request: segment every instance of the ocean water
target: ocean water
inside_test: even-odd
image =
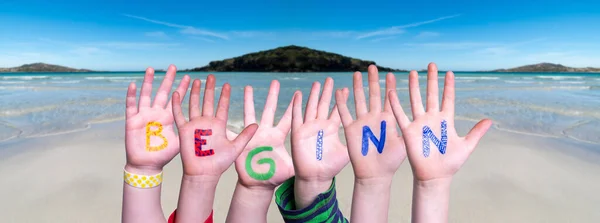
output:
[[[501,130],[547,137],[560,138],[578,143],[600,144],[600,74],[566,73],[493,73],[457,72],[456,77],[456,119],[473,121],[488,117],[494,120],[494,127]],[[124,103],[127,86],[132,81],[136,82],[139,91],[144,74],[140,72],[131,73],[119,72],[110,73],[0,73],[0,142],[79,131],[83,131],[95,123],[118,121],[124,120]],[[271,80],[276,79],[282,82],[277,113],[278,117],[282,116],[295,90],[301,90],[306,101],[312,82],[317,81],[323,82],[327,76],[334,77],[336,88],[352,87],[352,73],[238,73],[216,73],[218,87],[228,81],[232,87],[232,101],[228,124],[235,129],[241,128],[243,121],[243,88],[247,85],[253,86],[258,120],[261,114]],[[396,73],[397,89],[405,111],[410,112],[407,73]],[[157,73],[154,82],[154,92],[158,88],[165,73]],[[187,73],[193,78],[205,80],[208,73]],[[420,73],[421,92],[425,92],[426,77],[425,73]],[[380,82],[384,91],[385,75],[380,73]],[[187,95],[183,110],[187,112]],[[179,73],[177,79],[177,83],[184,74]],[[443,74],[439,85],[443,87]],[[367,86],[365,72],[364,85]]]

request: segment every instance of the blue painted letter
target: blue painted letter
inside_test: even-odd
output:
[[[320,130],[318,133],[316,147],[316,156],[317,160],[322,160],[323,146],[323,137],[324,133],[323,130]]]
[[[371,140],[377,149],[378,153],[382,154],[385,143],[386,137],[386,123],[385,121],[381,121],[380,132],[380,141],[376,138],[371,130],[368,126],[363,126],[362,143],[362,155],[365,156],[367,155],[368,151],[369,144],[369,140]]]
[[[432,131],[428,126],[424,126],[423,129],[423,156],[428,157],[430,153],[430,141],[429,143],[430,139],[438,149],[441,154],[445,154],[447,145],[447,123],[444,119],[441,123],[441,139],[437,138]]]

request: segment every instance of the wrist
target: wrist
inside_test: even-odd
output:
[[[216,187],[220,178],[219,176],[201,175],[189,175],[184,173],[182,177],[182,184],[184,183],[191,186],[198,185],[204,186],[209,185],[213,185]]]
[[[333,179],[323,180],[307,180],[296,177],[294,180],[294,187],[296,188],[295,191],[297,195],[296,197],[300,196],[303,197],[303,195],[311,194],[318,195],[318,194],[326,192],[331,186],[333,181]]]
[[[161,167],[149,166],[140,166],[128,164],[126,164],[124,168],[124,170],[130,173],[141,175],[154,175],[159,173],[163,171],[163,168]]]
[[[271,196],[275,189],[275,186],[268,185],[256,186],[249,186],[245,185],[241,182],[238,179],[236,186],[236,188],[240,188],[240,189],[245,191],[249,191],[255,194],[259,194],[263,193],[266,194],[270,192]]]
[[[325,180],[306,180],[299,178],[295,178],[294,183],[294,194],[296,206],[297,209],[301,209],[306,207],[310,205],[319,195],[328,191],[332,187],[333,179]]]
[[[357,186],[376,187],[390,187],[392,183],[392,177],[376,177],[374,178],[367,178],[363,179],[359,178],[355,178],[355,185]]]
[[[447,177],[449,178],[440,178],[428,180],[419,180],[415,178],[413,182],[414,182],[414,187],[425,191],[432,191],[449,190],[451,185],[452,177]]]
[[[238,181],[236,185],[236,191],[234,192],[234,196],[239,199],[233,199],[233,201],[241,204],[244,206],[256,206],[257,204],[264,203],[260,201],[264,201],[265,205],[269,206],[267,205],[271,202],[274,192],[274,188],[258,187],[249,187],[242,184]]]

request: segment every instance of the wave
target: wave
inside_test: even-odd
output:
[[[517,84],[532,84],[537,82],[534,81],[522,81],[508,80],[503,81],[506,83]]]
[[[0,81],[0,84],[23,84],[27,82],[24,81]]]
[[[299,77],[283,77],[285,78],[281,78],[281,80],[300,80],[304,78]]]
[[[455,79],[464,80],[497,80],[501,78],[499,77],[487,77],[482,76],[478,77],[455,77]]]
[[[564,84],[584,84],[587,82],[583,81],[559,81],[559,83]]]
[[[26,80],[41,79],[46,79],[50,77],[48,76],[4,76],[1,78],[5,80],[14,79]]]
[[[85,77],[85,79],[90,80],[127,80],[138,79],[142,79],[145,77],[141,76],[125,77],[121,76],[113,77],[95,76],[93,77]],[[154,77],[154,79],[160,79],[160,77]]]
[[[70,84],[79,83],[82,81],[80,80],[68,80],[64,81],[51,81],[48,83],[57,84]]]
[[[535,76],[536,78],[541,79],[548,79],[557,80],[574,79],[582,79],[585,77],[581,76]]]

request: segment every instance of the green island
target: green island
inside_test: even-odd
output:
[[[32,63],[30,64],[25,64],[21,66],[17,67],[7,68],[0,68],[0,72],[92,72],[92,70],[84,69],[79,69],[62,66],[43,63]]]
[[[184,71],[201,71],[224,72],[325,72],[343,72],[366,71],[369,65],[377,63],[373,61],[356,59],[338,54],[293,45],[273,49],[251,53],[240,56],[217,61],[211,61],[208,65],[191,69]],[[407,71],[387,67],[377,66],[380,71]]]
[[[590,67],[580,68],[568,67],[560,64],[548,63],[537,63],[539,64],[528,65],[507,69],[502,69],[492,70],[492,72],[600,72],[600,68],[596,68]]]

